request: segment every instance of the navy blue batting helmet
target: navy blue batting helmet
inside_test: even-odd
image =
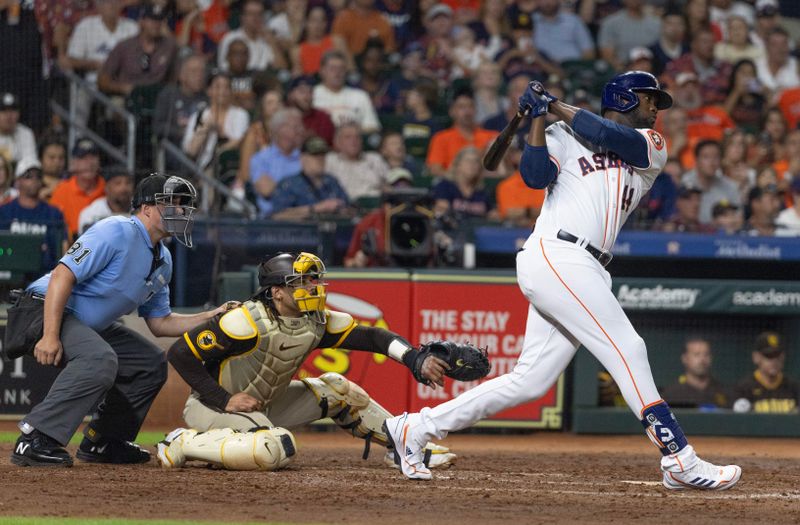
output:
[[[667,109],[672,106],[672,98],[666,91],[662,90],[657,79],[652,74],[642,71],[630,71],[618,75],[613,78],[604,86],[602,94],[601,107],[603,111],[607,109],[625,113],[634,109],[640,104],[635,92],[652,92],[655,96],[656,107],[660,110]]]

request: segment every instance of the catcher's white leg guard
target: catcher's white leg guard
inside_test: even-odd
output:
[[[372,399],[363,388],[337,373],[329,372],[317,378],[309,378],[301,380],[313,392],[322,410],[322,417],[331,417],[336,424],[353,435],[366,440],[365,459],[369,451],[369,442],[373,440],[387,447],[388,439],[382,429],[382,424],[386,418],[392,417],[390,413]]]
[[[231,470],[262,470],[269,471],[281,469],[287,465],[296,452],[296,443],[292,434],[287,429],[275,428],[258,428],[246,431],[237,431],[230,429],[214,429],[204,432],[198,432],[192,429],[177,429],[169,434],[158,446],[158,457],[163,468],[174,468],[183,466],[186,461],[195,460],[207,462]]]
[[[317,378],[303,379],[304,384],[315,394],[323,413],[322,417],[330,416],[337,425],[354,436],[365,440],[364,460],[368,457],[371,441],[375,441],[388,448],[391,443],[381,427],[387,418],[393,417],[390,413],[370,397],[363,388],[337,373],[329,372]],[[425,449],[425,464],[432,468],[451,466],[457,457],[446,447],[429,443]],[[396,467],[393,454],[387,453],[384,462],[389,466]]]

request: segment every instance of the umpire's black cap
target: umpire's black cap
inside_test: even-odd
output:
[[[163,193],[165,184],[167,180],[167,176],[157,173],[153,173],[141,180],[135,188],[131,207],[135,210],[139,208],[144,204],[154,205],[156,201],[156,194]]]

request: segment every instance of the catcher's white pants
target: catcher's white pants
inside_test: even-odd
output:
[[[433,439],[442,439],[450,432],[468,427],[480,420],[503,410],[538,398],[545,394],[569,363],[581,343],[604,365],[614,379],[631,409],[640,420],[643,408],[660,400],[649,365],[644,341],[636,332],[610,289],[611,276],[585,249],[565,241],[531,236],[517,257],[518,284],[530,303],[522,351],[512,372],[485,382],[455,398],[438,406],[421,410],[419,425],[412,428],[413,439],[418,443]]]

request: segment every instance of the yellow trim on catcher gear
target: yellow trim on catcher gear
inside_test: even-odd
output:
[[[242,306],[224,314],[220,319],[219,325],[224,334],[230,338],[236,340],[245,340],[251,337],[259,335],[257,327],[249,312],[246,307]],[[252,329],[252,333],[245,335],[234,334],[232,331],[234,327],[229,325],[227,330],[226,328],[225,317],[234,314],[238,314],[240,313],[244,315],[244,319]],[[227,321],[231,321],[232,317]]]
[[[330,347],[332,348],[338,348],[357,325],[354,321],[353,323],[343,334],[340,338],[335,344]]]
[[[192,341],[191,340],[188,335],[188,332],[184,332],[184,339],[190,349],[195,356],[198,360],[203,361],[203,360],[198,352],[194,346]]]
[[[240,307],[243,311],[245,318],[254,330],[255,340],[254,346],[252,348],[241,354],[229,357],[223,360],[220,364],[218,376],[218,383],[221,384],[224,368],[231,359],[246,356],[258,349],[260,342],[261,336],[258,331],[256,323],[252,318],[248,310],[244,306]],[[235,337],[225,331],[220,323],[220,327],[224,333],[233,339],[244,340],[254,336],[251,335],[247,337]]]

